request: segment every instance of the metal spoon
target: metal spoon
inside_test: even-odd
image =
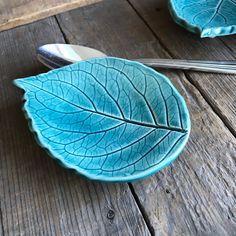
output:
[[[48,67],[53,69],[91,58],[106,57],[107,55],[95,49],[78,45],[62,44],[49,44],[41,46],[37,50],[37,54],[38,60]],[[236,74],[236,61],[217,61],[195,60],[191,60],[169,59],[147,58],[141,59],[132,59],[151,67],[158,68],[178,69],[187,70],[201,71],[208,72],[223,73]]]

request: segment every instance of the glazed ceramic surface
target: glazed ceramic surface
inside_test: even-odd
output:
[[[179,155],[186,143],[190,132],[190,121],[188,109],[182,97],[167,78],[142,64],[122,59],[109,58],[92,59],[51,71],[45,74],[16,80],[15,84],[24,90],[24,107],[32,129],[37,135],[37,139],[41,146],[47,149],[51,155],[65,166],[75,170],[80,174],[92,179],[117,182],[137,180],[153,174],[169,164]]]
[[[193,32],[198,33],[203,37],[211,37],[227,35],[236,33],[236,0],[169,0],[170,11],[175,21],[182,26]]]

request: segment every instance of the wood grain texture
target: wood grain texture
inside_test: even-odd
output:
[[[3,221],[1,207],[1,203],[0,206],[0,235],[3,235],[4,233]]]
[[[235,60],[236,50],[235,44],[236,40],[235,36],[226,37],[222,40],[218,38],[212,39],[210,38],[206,39],[202,39],[198,36],[187,31],[174,23],[167,8],[167,1],[163,0],[149,0],[145,1],[135,0],[130,0],[131,3],[136,10],[146,22],[172,57],[177,58],[189,59],[224,60]],[[227,75],[206,73],[190,72],[186,72],[191,82],[200,90],[202,94],[208,101],[217,113],[224,121],[235,137],[236,135],[236,84],[235,75]]]
[[[0,0],[0,31],[12,28],[21,25],[29,23],[52,15],[83,6],[94,3],[98,2],[100,0],[34,0],[28,1],[30,0]]]
[[[145,181],[134,183],[132,187],[141,207],[142,211],[154,234],[159,235],[233,235],[236,231],[236,221],[235,217],[236,211],[236,191],[235,186],[236,168],[236,142],[235,138],[205,100],[197,89],[189,82],[184,73],[162,71],[169,76],[186,100],[191,114],[192,124],[192,130],[189,142],[180,157],[171,165]],[[86,45],[99,49],[110,55],[132,58],[143,57],[168,57],[169,54],[155,36],[126,1],[105,1],[93,7],[88,7],[59,15],[58,20],[67,38],[70,43]],[[192,45],[185,41],[183,50],[191,50]],[[164,26],[157,29],[161,31],[168,31]],[[158,0],[156,4],[151,4],[152,8],[158,7]],[[213,90],[217,85],[212,82]],[[222,74],[218,79],[226,78]],[[190,39],[196,36],[189,34]],[[139,1],[140,5],[146,1]],[[115,12],[111,9],[120,9]],[[202,77],[196,73],[195,76]],[[208,75],[200,74],[206,77]]]
[[[22,93],[12,84],[12,80],[16,78],[31,75],[45,71],[44,67],[37,62],[35,50],[39,45],[55,42],[65,42],[54,18],[49,18],[38,22],[0,33],[0,45],[2,50],[0,56],[0,95],[0,125],[0,197],[3,226],[0,230],[0,235],[126,235],[150,235],[146,225],[130,190],[127,184],[104,184],[85,180],[72,172],[61,167],[47,155],[45,151],[40,148],[34,139],[33,135],[29,130],[26,120],[21,109],[22,103],[21,99]]]

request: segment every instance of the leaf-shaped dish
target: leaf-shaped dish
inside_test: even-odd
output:
[[[171,14],[174,18],[175,22],[184,27],[190,31],[197,33],[201,35],[201,37],[211,37],[227,35],[236,33],[236,0],[169,0],[169,7]]]
[[[183,99],[167,78],[142,64],[122,59],[108,58],[93,59],[68,66],[36,76],[15,80],[15,84],[24,90],[24,109],[30,121],[31,129],[36,132],[39,143],[48,150],[50,154],[64,165],[91,179],[106,181],[131,181],[151,175],[166,166],[178,156],[186,143],[190,132],[190,119],[186,105]]]

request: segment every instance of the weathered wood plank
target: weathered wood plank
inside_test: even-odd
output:
[[[97,2],[100,0],[30,0],[32,1],[24,0],[0,0],[0,31],[12,28],[21,25],[25,24],[59,13],[69,10]]]
[[[171,54],[175,58],[201,59],[226,60],[231,60],[235,59],[236,51],[235,40],[235,36],[227,37],[222,40],[228,43],[227,47],[219,38],[211,39],[202,39],[198,36],[189,32],[175,24],[172,19],[167,8],[167,1],[163,0],[149,0],[145,1],[131,0],[130,1],[134,7],[145,20],[150,27],[151,27],[158,38]],[[235,75],[228,75],[203,73],[187,72],[191,81],[201,92],[224,122],[236,137],[236,84]]]
[[[153,231],[158,235],[233,235],[236,230],[235,215],[236,196],[235,191],[235,181],[236,173],[235,169],[236,145],[235,139],[218,116],[214,112],[195,87],[191,85],[182,72],[165,72],[172,80],[186,100],[191,113],[192,125],[192,131],[189,143],[179,158],[173,164],[147,180],[135,183],[132,185],[145,215]],[[58,18],[61,27],[70,43],[86,45],[97,48],[110,55],[132,58],[142,57],[167,57],[168,55],[156,38],[145,25],[141,19],[133,11],[126,1],[113,1],[109,0],[95,6],[60,14]],[[162,27],[160,30],[166,31],[167,29]]]
[[[1,207],[1,203],[0,205],[0,235],[4,235],[4,231],[3,222],[2,212]]]
[[[150,235],[146,225],[127,184],[105,184],[88,181],[61,167],[54,161],[37,145],[21,110],[21,92],[12,85],[12,80],[18,77],[36,74],[46,70],[36,59],[35,48],[41,44],[56,42],[65,42],[54,18],[50,18],[38,22],[0,33],[0,44],[1,48],[0,59],[0,95],[0,135],[0,193],[3,227],[5,235]]]
[[[235,35],[230,35],[226,37],[217,38],[222,41],[227,48],[232,52],[232,56],[236,59],[236,52],[235,54],[236,50],[236,39]]]

